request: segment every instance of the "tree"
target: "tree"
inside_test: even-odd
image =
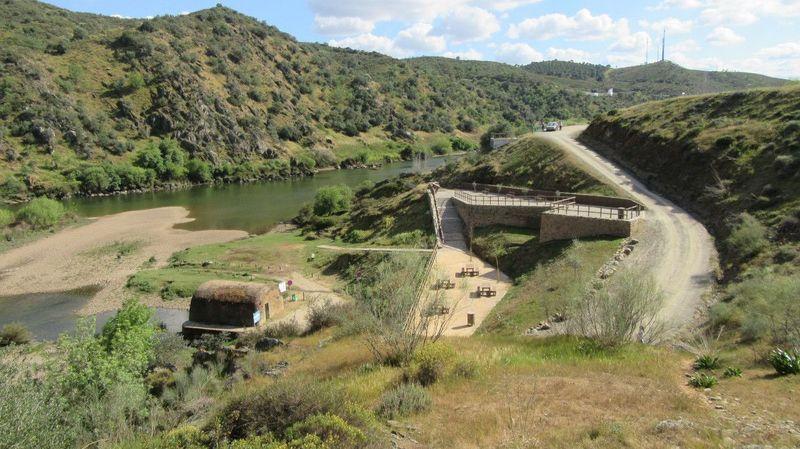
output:
[[[186,165],[189,180],[195,183],[210,183],[213,179],[212,171],[209,164],[199,159],[190,159]]]
[[[351,205],[353,194],[350,188],[345,185],[335,185],[321,188],[316,192],[313,208],[314,214],[320,216],[326,216],[346,211]]]
[[[431,282],[427,265],[420,262],[418,254],[386,254],[375,257],[380,260],[371,260],[360,268],[352,287],[352,296],[356,299],[357,305],[365,317],[363,336],[367,345],[376,358],[384,362],[395,364],[402,364],[408,362],[417,349],[440,338],[449,323],[456,305],[449,305],[450,313],[440,314],[441,307],[446,306],[442,291],[426,288]]]
[[[493,234],[484,239],[481,245],[485,247],[485,252],[487,255],[495,260],[496,272],[497,277],[496,280],[499,284],[500,278],[499,258],[504,257],[507,253],[507,246],[509,242],[506,235],[501,232],[499,233]]]

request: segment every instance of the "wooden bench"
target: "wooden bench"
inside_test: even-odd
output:
[[[479,275],[479,271],[472,265],[468,265],[464,267],[463,266],[460,273],[462,277],[464,276],[468,276],[472,277],[477,276]]]
[[[451,289],[455,288],[455,282],[452,281],[448,279],[440,279],[442,280],[438,280],[435,286],[436,289]]]
[[[478,288],[477,286],[477,296],[480,297],[484,296],[487,297],[491,297],[496,296],[497,292],[489,287],[488,286],[484,287],[479,286]]]

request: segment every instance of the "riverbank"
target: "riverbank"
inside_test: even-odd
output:
[[[177,251],[199,245],[224,242],[246,237],[247,232],[235,230],[215,230],[193,231],[175,229],[175,225],[192,221],[188,209],[181,207],[164,207],[120,213],[92,219],[88,224],[63,230],[52,235],[0,254],[0,290],[5,295],[14,295],[72,290],[88,286],[97,286],[100,290],[77,312],[84,316],[117,309],[130,293],[123,291],[128,278],[143,266],[165,266],[170,256]],[[168,305],[156,298],[148,298],[148,305],[155,306]]]

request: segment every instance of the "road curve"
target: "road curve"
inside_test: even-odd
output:
[[[703,297],[713,285],[717,262],[717,254],[713,239],[703,225],[691,215],[667,199],[653,192],[629,173],[574,139],[586,126],[570,126],[561,131],[541,134],[544,138],[557,144],[573,157],[628,193],[647,208],[644,218],[654,225],[660,243],[653,246],[652,263],[654,274],[666,296],[662,316],[664,320],[681,327],[694,322],[695,312],[703,306]]]

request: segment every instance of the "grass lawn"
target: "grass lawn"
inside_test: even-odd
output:
[[[561,309],[567,300],[580,291],[602,265],[611,257],[622,241],[618,238],[598,238],[569,241],[554,241],[543,244],[538,241],[538,230],[501,226],[476,228],[473,248],[479,256],[485,251],[484,245],[488,238],[501,234],[505,240],[506,255],[499,259],[501,269],[514,279],[514,285],[493,310],[477,332],[506,335],[517,335]],[[483,258],[492,262],[491,258]]]
[[[332,240],[322,238],[308,241],[297,232],[274,232],[266,234],[225,243],[198,246],[175,253],[171,258],[166,267],[142,269],[129,279],[128,287],[133,290],[149,294],[160,293],[165,300],[177,297],[189,297],[202,282],[213,279],[235,280],[253,282],[268,282],[286,278],[289,273],[296,272],[307,275],[312,275],[318,272],[317,267],[331,256],[316,248],[320,245],[333,244]],[[335,245],[344,246],[340,241]]]

